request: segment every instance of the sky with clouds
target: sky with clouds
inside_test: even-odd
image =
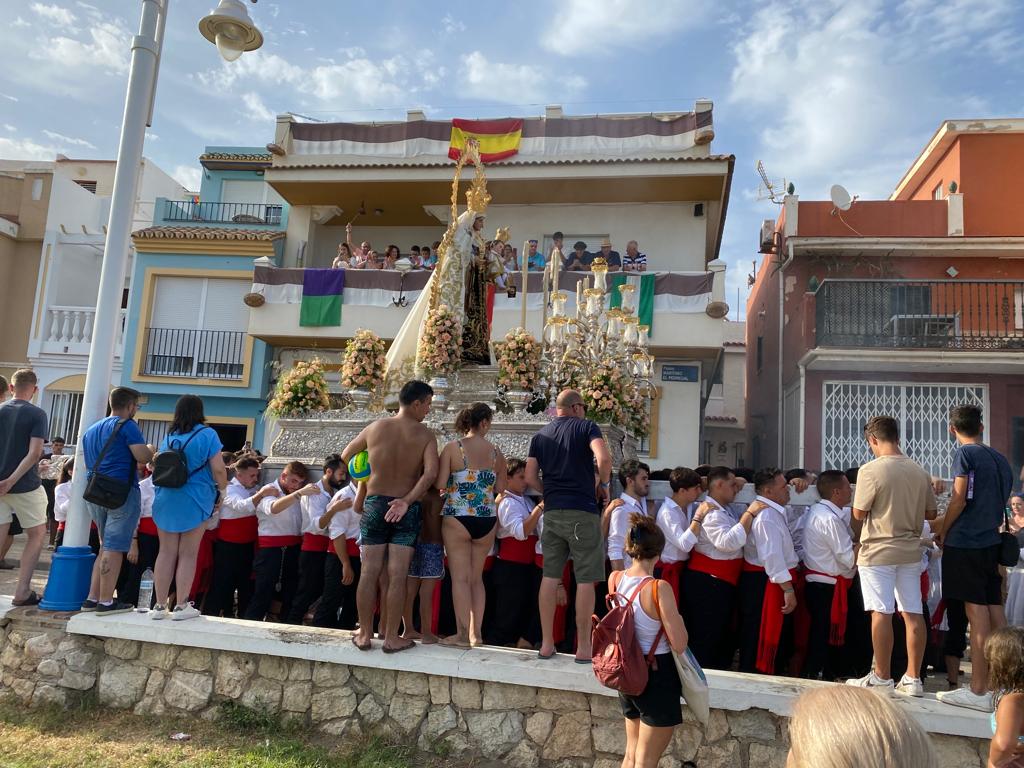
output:
[[[408,108],[421,108],[432,118],[538,115],[546,103],[561,103],[569,114],[688,110],[697,97],[715,100],[715,152],[737,155],[736,168],[722,254],[730,263],[728,297],[745,288],[761,219],[777,214],[771,203],[757,200],[756,160],[763,160],[772,178],[792,180],[803,199],[826,199],[831,183],[842,183],[864,199],[885,197],[944,118],[1020,116],[1024,108],[1024,6],[1015,0],[566,0],[466,5],[384,0],[365,5],[337,0],[260,1],[248,8],[266,38],[263,48],[227,65],[199,34],[196,25],[216,0],[172,0],[153,122],[144,153],[192,189],[199,183],[198,156],[206,145],[263,145],[272,138],[274,115],[286,111],[326,121],[403,119]],[[141,3],[130,0],[0,0],[0,158],[52,159],[58,151],[73,157],[111,158],[116,155],[132,33],[137,29]]]

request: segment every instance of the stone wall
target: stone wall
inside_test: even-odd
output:
[[[624,745],[623,725],[617,699],[613,696],[266,655],[68,634],[62,620],[31,610],[10,613],[0,633],[0,697],[31,705],[71,706],[84,698],[93,698],[104,706],[153,715],[188,712],[204,718],[215,718],[222,701],[233,701],[255,710],[274,713],[337,737],[380,734],[441,754],[475,753],[517,767],[614,768],[620,764]],[[784,768],[788,741],[786,719],[759,708],[739,711],[713,710],[706,734],[684,709],[687,719],[678,729],[661,765],[677,768],[690,759],[702,768]],[[983,767],[988,742],[965,737],[932,735],[943,754],[943,766],[959,768]],[[368,665],[380,655],[365,654]]]

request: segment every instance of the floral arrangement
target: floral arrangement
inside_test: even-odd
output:
[[[614,366],[599,365],[592,370],[583,373],[578,383],[578,387],[586,405],[588,418],[598,422],[608,422],[620,426],[626,424],[630,408],[627,397],[630,383],[620,369]]]
[[[447,305],[443,304],[428,313],[419,341],[417,360],[417,367],[432,376],[446,376],[455,372],[461,362],[462,337],[462,326],[459,320]]]
[[[495,345],[499,367],[498,384],[509,390],[533,390],[536,385],[539,375],[541,348],[534,336],[521,327],[512,330],[504,337],[504,341]]]
[[[627,388],[626,397],[626,411],[627,421],[625,426],[633,435],[639,438],[644,438],[648,436],[651,428],[648,404],[648,398],[635,383],[630,383]]]
[[[375,333],[366,329],[358,329],[343,353],[340,382],[343,388],[347,390],[355,389],[378,390],[383,383],[386,371],[385,342]]]
[[[267,408],[269,414],[279,417],[299,416],[310,413],[326,411],[330,406],[329,395],[322,362],[318,357],[310,361],[297,361],[290,370],[280,376]]]

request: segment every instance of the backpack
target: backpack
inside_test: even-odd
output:
[[[602,685],[630,696],[639,696],[647,686],[650,666],[654,663],[655,652],[664,633],[664,627],[660,629],[645,659],[635,634],[632,604],[646,584],[655,580],[650,576],[641,581],[627,598],[617,591],[606,595],[608,612],[600,621],[596,615],[592,617],[593,627],[592,640],[593,644],[592,665],[596,677]]]
[[[173,438],[168,438],[167,447],[154,455],[153,462],[152,480],[154,486],[168,488],[180,488],[185,486],[191,476],[202,469],[203,464],[190,472],[188,467],[185,449],[194,437],[208,427],[204,427],[193,432],[183,444],[179,440],[176,444]]]

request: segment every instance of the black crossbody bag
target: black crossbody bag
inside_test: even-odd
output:
[[[133,487],[131,480],[125,481],[91,469],[83,496],[84,500],[107,509],[116,509],[124,505]],[[126,420],[122,419],[118,422],[97,458],[95,466],[97,470],[102,464],[103,459]],[[134,463],[130,471],[135,472]]]

